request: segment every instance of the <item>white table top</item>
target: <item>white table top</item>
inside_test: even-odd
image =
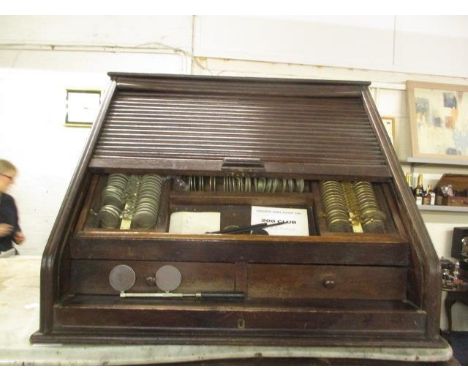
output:
[[[266,357],[297,358],[343,358],[414,362],[446,362],[452,357],[452,351],[450,347],[439,349],[377,348],[355,347],[282,347],[260,346],[233,346],[163,345],[36,345],[31,345],[28,338],[39,328],[39,287],[40,257],[17,256],[0,260],[0,365],[135,365],[173,363]]]

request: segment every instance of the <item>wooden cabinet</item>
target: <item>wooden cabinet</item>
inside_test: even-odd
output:
[[[41,329],[30,338],[34,342],[254,344],[284,345],[403,346],[444,347],[438,333],[440,309],[440,284],[438,260],[367,88],[368,83],[352,82],[127,74],[111,73],[112,84],[52,232],[43,259],[41,283]],[[254,234],[175,233],[169,229],[172,215],[181,212],[219,212],[221,228],[252,224],[252,206],[303,210],[308,230],[300,235]],[[104,222],[102,212],[107,189],[115,174],[122,174],[130,182],[135,182],[138,192],[126,192],[115,222]],[[140,196],[144,177],[155,176],[157,206],[151,206],[153,196],[146,194],[146,207],[141,209],[152,221],[146,228],[136,223],[135,201]],[[133,280],[123,291],[136,294],[131,298],[110,282],[111,272],[123,265]],[[157,272],[169,265],[180,279],[173,290],[161,290]]]

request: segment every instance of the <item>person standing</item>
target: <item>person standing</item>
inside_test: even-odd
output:
[[[0,158],[0,257],[7,257],[11,255],[17,254],[16,250],[13,245],[13,243],[20,244],[26,239],[20,228],[17,208],[13,197],[6,192],[14,181],[17,171],[15,166],[10,162]]]

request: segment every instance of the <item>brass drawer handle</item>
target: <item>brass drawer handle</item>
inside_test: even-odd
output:
[[[335,280],[331,279],[327,279],[323,281],[322,284],[325,288],[329,289],[333,289],[335,286],[336,285]]]

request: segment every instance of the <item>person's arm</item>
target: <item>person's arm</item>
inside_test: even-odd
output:
[[[13,241],[17,244],[21,244],[25,239],[25,237],[23,233],[19,224],[19,219],[18,212],[14,199],[12,199],[13,206],[14,212],[14,220],[13,237]]]
[[[14,227],[8,224],[2,223],[0,223],[0,238],[11,235]]]
[[[13,239],[14,242],[19,245],[20,244],[22,244],[24,242],[25,238],[24,234],[20,231],[16,231],[18,232],[15,232]]]
[[[9,200],[7,195],[4,196],[1,192],[0,194],[0,238],[1,238],[13,235],[14,228],[4,217],[5,212],[5,208],[7,208],[9,204]]]

